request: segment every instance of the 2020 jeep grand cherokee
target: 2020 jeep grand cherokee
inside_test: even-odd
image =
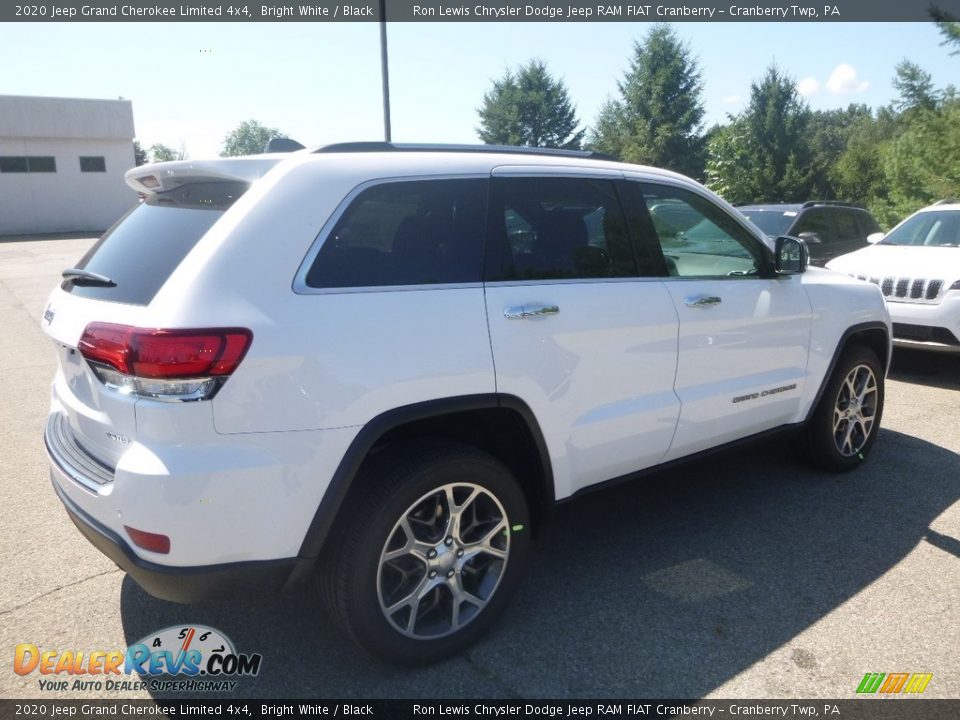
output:
[[[891,324],[879,289],[837,274],[806,267],[805,246],[794,238],[778,238],[774,249],[725,202],[684,176],[573,153],[500,148],[403,147],[375,142],[237,159],[164,163],[129,170],[127,182],[147,198],[93,247],[52,293],[43,325],[60,353],[46,437],[54,488],[81,532],[152,594],[186,602],[248,585],[278,587],[316,576],[328,605],[362,647],[393,662],[422,663],[445,657],[477,638],[502,610],[523,574],[537,508],[593,487],[773,429],[797,428],[808,459],[829,470],[847,470],[860,463],[878,434]],[[657,235],[649,208],[682,204],[706,228],[695,243]]]

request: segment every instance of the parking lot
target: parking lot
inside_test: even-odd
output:
[[[12,671],[13,646],[23,642],[61,651],[122,650],[153,631],[184,623],[205,623],[226,632],[241,652],[263,653],[260,676],[243,680],[233,697],[576,698],[625,697],[851,698],[865,672],[933,672],[926,697],[960,697],[960,358],[897,352],[888,383],[882,433],[864,467],[843,477],[821,474],[798,464],[784,440],[747,447],[557,507],[536,541],[528,575],[501,623],[467,654],[437,666],[412,671],[387,667],[365,657],[331,627],[308,592],[282,597],[238,597],[228,605],[179,606],[149,597],[79,536],[50,486],[41,436],[56,359],[39,326],[45,300],[63,268],[73,265],[93,239],[0,240],[0,515],[0,698],[41,697],[37,673],[22,677]],[[104,692],[61,692],[60,697],[106,697]],[[109,697],[147,696],[146,692],[120,692]]]

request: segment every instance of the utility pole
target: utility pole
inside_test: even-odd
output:
[[[392,135],[391,130],[389,86],[388,60],[387,47],[386,18],[386,0],[379,0],[380,22],[381,71],[382,77],[382,86],[384,129],[384,138],[386,142],[391,142]]]

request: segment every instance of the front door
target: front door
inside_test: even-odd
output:
[[[629,181],[631,202],[644,202],[649,213],[651,230],[662,250],[669,276],[664,281],[679,319],[678,363],[674,388],[682,406],[676,435],[664,460],[671,460],[791,422],[798,411],[804,383],[813,311],[798,276],[774,276],[769,251],[738,220],[707,196],[675,184],[645,182],[637,184]]]

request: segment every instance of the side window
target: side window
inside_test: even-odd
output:
[[[815,233],[821,243],[830,243],[834,241],[834,230],[830,218],[830,213],[822,209],[812,209],[804,213],[791,231],[791,235],[798,236],[802,233]]]
[[[853,241],[863,237],[857,224],[855,214],[849,211],[840,210],[834,212],[834,218],[836,233],[836,238],[838,242]]]
[[[666,264],[668,275],[682,277],[745,277],[759,274],[764,263],[762,249],[759,242],[720,208],[698,194],[671,186],[644,183],[640,185],[647,209]]]
[[[393,182],[375,185],[357,195],[325,240],[306,277],[306,285],[315,288],[334,288],[477,282],[481,279],[482,245],[485,216],[487,181],[482,178]]]
[[[637,275],[636,261],[614,185],[612,181],[574,178],[494,178],[488,227],[488,280],[578,279],[632,277]]]
[[[873,216],[866,212],[860,212],[856,213],[862,236],[866,237],[877,232],[881,232],[881,228]]]

